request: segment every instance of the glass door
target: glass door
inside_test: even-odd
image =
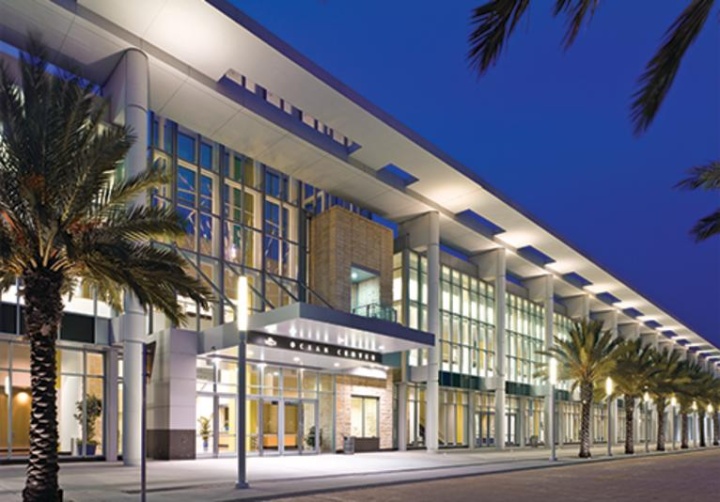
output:
[[[283,443],[282,453],[298,453],[301,448],[302,435],[301,416],[301,407],[298,401],[291,401],[285,400],[283,403]]]
[[[261,446],[263,454],[280,454],[282,443],[279,439],[280,423],[280,410],[282,401],[278,400],[262,400],[262,427],[261,431],[262,437],[262,444]]]
[[[260,400],[252,398],[248,398],[247,402],[246,419],[246,451],[248,455],[262,455],[262,423],[263,419],[262,414],[263,409]]]
[[[236,400],[235,396],[223,395],[218,395],[218,431],[217,438],[218,444],[217,446],[218,454],[231,453],[236,453],[236,437],[237,415]]]

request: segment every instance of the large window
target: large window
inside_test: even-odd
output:
[[[477,278],[446,266],[442,266],[440,288],[441,327],[440,342],[440,356],[441,370],[447,372],[485,377],[494,376],[494,287]],[[414,252],[408,252],[407,305],[408,318],[405,323],[412,328],[427,329],[427,259]],[[396,257],[394,295],[395,301],[405,301],[402,297],[403,292],[401,259]],[[423,365],[427,363],[425,351],[416,350],[411,353],[410,365]]]
[[[366,438],[375,438],[379,437],[379,398],[375,397],[357,396],[351,396],[351,436]]]
[[[507,292],[506,299],[506,373],[508,381],[529,384],[541,384],[542,380],[537,376],[538,364],[543,361],[539,353],[544,347],[544,307],[528,300]]]
[[[104,446],[104,412],[105,406],[104,383],[104,358],[102,353],[62,346],[57,348],[57,363],[58,367],[57,392],[59,454],[63,456],[78,456],[89,457],[102,455]],[[30,372],[30,346],[20,341],[0,340],[0,446],[0,458],[26,457],[29,450],[29,427],[32,398]]]

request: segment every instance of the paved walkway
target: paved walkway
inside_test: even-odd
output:
[[[591,463],[522,472],[510,472],[472,477],[413,482],[413,483],[316,494],[284,500],[296,502],[402,502],[471,501],[480,500],[496,502],[602,502],[635,501],[674,502],[684,501],[701,502],[717,502],[720,498],[720,478],[717,474],[720,467],[720,447],[687,455],[643,456],[616,462]]]
[[[235,490],[236,459],[205,459],[190,461],[148,462],[148,500],[160,502],[196,501],[266,500],[276,498],[311,494],[334,490],[393,484],[532,469],[590,462],[577,458],[577,447],[558,449],[559,462],[551,463],[548,459],[548,449],[523,449],[500,452],[457,450],[433,454],[422,451],[367,453],[352,455],[336,455],[269,457],[248,458],[248,479],[252,488],[244,490]],[[60,473],[61,485],[65,491],[65,499],[76,502],[96,501],[119,502],[139,499],[139,469],[106,462],[84,463],[62,464]],[[24,465],[0,466],[0,501],[18,501],[24,482]],[[593,450],[594,462],[626,458],[621,447],[615,448],[615,457],[607,458],[606,447],[599,446]],[[654,453],[649,455],[674,455],[682,452]],[[645,454],[641,445],[636,456]]]

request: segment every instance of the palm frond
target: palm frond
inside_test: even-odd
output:
[[[666,32],[662,45],[646,66],[645,70],[639,80],[640,89],[634,93],[631,108],[631,120],[634,126],[635,134],[642,134],[652,122],[671,87],[685,53],[700,32],[710,13],[714,0],[692,0]]]
[[[700,219],[692,228],[690,232],[695,238],[696,242],[701,242],[715,235],[720,234],[720,208],[712,213]]]
[[[566,14],[567,18],[567,27],[565,35],[563,39],[563,46],[567,50],[575,41],[585,20],[590,20],[593,16],[599,2],[599,0],[556,0],[554,11],[554,15]]]
[[[88,244],[85,248],[79,250],[75,261],[78,265],[77,274],[97,285],[108,284],[107,278],[112,276],[112,282],[123,287],[137,296],[140,303],[146,309],[151,305],[157,307],[174,322],[178,323],[184,320],[185,314],[177,303],[177,295],[187,297],[198,303],[202,308],[206,308],[212,295],[210,289],[200,281],[188,275],[184,269],[185,259],[172,249],[154,247],[150,244],[118,240],[105,243],[96,242]]]
[[[676,184],[676,188],[692,190],[698,189],[709,190],[720,190],[720,161],[712,161],[707,164],[691,167],[688,171],[689,176],[685,178]]]
[[[492,65],[496,64],[502,50],[529,6],[530,0],[493,0],[474,9],[471,16],[471,24],[475,26],[469,37],[470,49],[467,56],[469,66],[481,76],[485,74]]]

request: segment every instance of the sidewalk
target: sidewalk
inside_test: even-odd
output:
[[[626,457],[621,446],[614,448],[614,457],[607,457],[607,447],[599,445],[592,450],[593,460],[577,459],[578,446],[558,448],[558,462],[550,462],[548,449],[518,449],[502,451],[480,451],[458,450],[434,453],[422,451],[367,453],[352,455],[327,455],[268,457],[252,457],[247,460],[250,489],[238,490],[234,488],[237,460],[231,458],[165,462],[155,461],[148,462],[148,500],[160,502],[197,501],[264,500],[343,489],[532,469],[547,468],[552,466],[622,459]],[[116,463],[99,462],[62,464],[60,474],[61,485],[65,491],[65,500],[77,502],[101,501],[114,502],[139,500],[139,469]],[[0,466],[0,501],[18,501],[24,483],[25,465]],[[635,457],[644,456],[644,445],[638,445]],[[650,452],[649,456],[682,453],[678,451],[659,453]],[[681,452],[699,451],[692,448]]]

